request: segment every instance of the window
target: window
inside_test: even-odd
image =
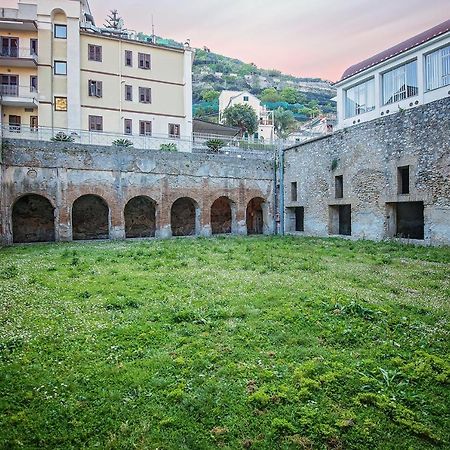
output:
[[[55,97],[54,99],[55,111],[67,111],[67,97]]]
[[[38,54],[38,40],[36,39],[30,39],[30,55],[35,56],[39,55]]]
[[[336,176],[335,179],[335,198],[337,199],[339,199],[343,198],[343,177],[342,175],[340,176]]]
[[[21,130],[21,116],[13,115],[9,115],[9,131],[16,132],[20,132]]]
[[[426,56],[425,64],[426,74],[426,87],[428,91],[436,89],[450,84],[450,45],[449,45]]]
[[[176,138],[180,138],[180,125],[178,124],[169,124],[169,137]]]
[[[125,85],[125,100],[128,101],[132,101],[133,99],[133,89],[131,85]]]
[[[89,131],[103,131],[103,117],[101,116],[97,116],[89,115]]]
[[[244,102],[248,102],[249,101],[249,97],[248,96],[244,96],[243,99]]]
[[[148,121],[140,121],[140,135],[147,136],[151,136],[152,134],[152,122]]]
[[[398,193],[401,194],[409,194],[410,192],[409,168],[409,166],[405,166],[403,167],[399,167],[398,170]]]
[[[127,66],[132,67],[133,63],[133,55],[132,51],[126,50],[125,51],[125,66]]]
[[[91,62],[92,61],[102,62],[102,48],[101,46],[89,44],[88,49],[88,58]]]
[[[88,83],[88,90],[89,96],[93,97],[97,97],[101,98],[102,96],[102,82],[100,81],[89,80]]]
[[[139,101],[142,103],[151,103],[151,88],[149,88],[139,87]]]
[[[14,57],[18,57],[19,52],[19,38],[13,37],[2,37],[1,40],[1,56]]]
[[[67,26],[65,25],[54,24],[54,37],[60,39],[67,39]]]
[[[150,54],[138,53],[139,68],[144,69],[151,69],[151,56]]]
[[[291,182],[291,201],[296,202],[297,200],[297,182]]]
[[[67,75],[67,62],[63,61],[55,61],[54,64],[54,74],[57,75]]]
[[[295,209],[294,207],[295,213],[295,231],[298,232],[304,232],[304,207],[296,207]]]
[[[30,92],[37,92],[38,88],[38,77],[34,75],[33,75],[31,76],[30,77]]]
[[[411,62],[385,73],[382,77],[383,91],[383,104],[385,105],[397,102],[410,97],[418,95],[417,66],[417,61],[413,61]]]
[[[33,132],[37,132],[38,130],[38,116],[30,116],[30,131]]]
[[[348,118],[352,117],[371,111],[375,109],[375,82],[373,78],[364,82],[346,90],[345,93],[345,117]]]
[[[124,134],[129,135],[133,134],[132,133],[132,120],[130,119],[124,119]]]

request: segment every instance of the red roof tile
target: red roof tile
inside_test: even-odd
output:
[[[450,19],[442,23],[403,42],[392,47],[376,55],[350,67],[343,73],[341,80],[342,81],[354,75],[385,61],[393,57],[401,54],[432,39],[445,33],[450,30]]]

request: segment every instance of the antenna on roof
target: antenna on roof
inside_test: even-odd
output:
[[[156,43],[155,29],[154,20],[154,16],[153,13],[151,17],[152,23],[152,39],[153,43]]]

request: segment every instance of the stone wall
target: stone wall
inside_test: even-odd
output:
[[[417,242],[423,242],[433,245],[450,244],[450,97],[424,106],[418,107],[346,129],[329,136],[285,150],[284,165],[285,232],[295,232],[295,207],[304,207],[304,231],[298,234],[325,236],[339,232],[339,217],[341,214],[341,228],[345,228],[345,205],[351,205],[351,236],[359,239],[363,238],[377,240],[402,236],[407,237],[410,229],[412,236],[418,236]],[[401,194],[400,166],[408,168],[409,193]],[[343,176],[343,198],[337,199],[335,193],[336,176]],[[293,181],[298,183],[298,199],[294,202],[291,191]],[[423,241],[414,231],[421,220],[423,221]]]
[[[252,158],[214,155],[84,146],[68,143],[52,143],[18,140],[4,140],[2,145],[0,180],[0,238],[3,243],[13,243],[13,230],[17,219],[13,211],[19,200],[30,193],[47,198],[53,209],[55,221],[55,241],[70,241],[73,237],[73,219],[78,222],[75,230],[78,238],[99,238],[105,236],[100,211],[95,208],[95,201],[104,200],[108,208],[108,224],[107,235],[113,239],[125,238],[127,222],[130,236],[145,236],[170,237],[172,233],[171,218],[173,205],[179,198],[190,198],[195,206],[195,235],[209,236],[212,232],[211,221],[211,207],[218,198],[225,197],[229,203],[232,214],[232,233],[247,234],[247,207],[254,198],[264,198],[264,234],[271,234],[274,230],[274,161],[267,155]],[[95,196],[91,201],[74,208],[74,204],[81,196]],[[173,212],[180,215],[179,219],[189,221],[189,211]],[[21,220],[26,222],[26,210],[21,209]],[[86,224],[92,218],[95,227],[91,230]],[[223,212],[224,221],[229,221],[228,215]],[[221,224],[215,223],[215,229],[221,230]],[[182,223],[177,229],[177,233],[184,228]],[[141,201],[129,202],[139,196]],[[39,223],[39,218],[33,217],[34,223]],[[230,229],[227,222],[222,229]],[[142,198],[150,200],[150,206]],[[27,227],[33,227],[33,223],[27,223]]]

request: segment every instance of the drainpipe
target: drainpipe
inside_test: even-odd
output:
[[[279,207],[280,221],[280,235],[285,235],[285,229],[284,222],[285,224],[284,205],[284,150],[281,143],[280,145],[278,163],[279,163],[280,181],[280,203]]]

